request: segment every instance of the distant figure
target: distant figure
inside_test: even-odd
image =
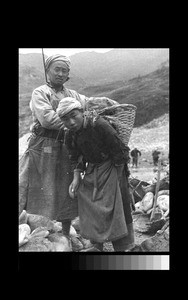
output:
[[[138,162],[138,156],[141,156],[141,152],[135,147],[130,153],[132,158],[132,166],[133,168],[135,164],[136,168],[137,168]]]
[[[162,153],[157,149],[156,149],[152,152],[153,162],[154,166],[157,166],[158,164],[159,155]]]

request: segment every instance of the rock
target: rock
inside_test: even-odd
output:
[[[141,243],[141,249],[145,252],[150,252],[154,251],[155,252],[160,251],[162,252],[169,251],[169,227],[165,230],[161,230],[156,233],[153,237],[148,238]]]
[[[58,252],[70,252],[72,251],[72,247],[71,240],[69,239],[61,233],[57,232],[55,233],[49,234],[49,236],[47,237],[49,241],[53,243],[54,249],[53,251]]]
[[[23,210],[20,215],[19,218],[19,224],[21,225],[22,224],[26,224],[27,222],[27,218],[28,218],[26,210]]]
[[[30,238],[37,237],[44,237],[44,238],[48,236],[49,234],[49,230],[48,232],[47,227],[38,227],[32,231],[30,235]]]
[[[53,222],[53,227],[52,231],[57,232],[63,231],[62,230],[62,223],[55,220],[51,221]]]
[[[142,213],[144,213],[143,210],[138,209],[136,210],[133,212],[132,211],[132,215],[144,214]]]
[[[90,240],[84,238],[80,236],[79,238],[81,242],[83,245],[84,249],[92,248],[93,246],[93,245]]]
[[[19,227],[19,247],[28,242],[29,238],[29,237],[31,230],[28,224],[20,224]]]
[[[100,250],[94,247],[90,248],[89,248],[81,250],[80,252],[102,252]]]
[[[169,226],[164,232],[164,236],[166,240],[169,240]]]
[[[50,220],[50,219],[46,217],[41,215],[31,214],[27,214],[28,218],[27,220],[27,224],[30,226],[31,230],[32,231],[38,227],[45,227],[49,230],[54,230],[55,232],[54,223],[54,222]]]
[[[76,217],[71,223],[71,224],[78,233],[80,231],[79,218],[80,217]]]
[[[164,214],[163,217],[166,218],[169,216],[170,210],[169,208]]]
[[[71,239],[72,247],[72,251],[79,251],[83,249],[84,247],[80,240],[79,241],[78,237],[72,236]]]
[[[70,232],[69,233],[71,237],[77,237],[78,235],[74,227],[71,225],[70,228]]]
[[[143,198],[141,202],[141,204],[140,209],[141,209],[145,212],[146,212],[150,209],[151,209],[153,205],[154,195],[152,192],[147,192]]]
[[[135,208],[136,210],[140,210],[141,206],[141,201],[137,201],[139,202],[135,203]]]
[[[19,248],[19,251],[22,252],[49,252],[53,251],[53,243],[50,242],[47,238],[39,237],[33,237],[26,244]]]
[[[151,222],[150,219],[150,215],[146,213],[141,214],[133,215],[133,222],[135,231],[138,232],[146,233],[150,234],[154,234],[159,230],[162,228],[165,223],[165,219],[163,218],[162,217],[162,213],[156,209],[155,213],[154,218]]]
[[[169,190],[160,190],[158,193],[158,197],[162,195],[169,195]]]
[[[169,195],[162,195],[158,197],[157,198],[157,203],[158,207],[164,211],[167,211],[169,208]]]

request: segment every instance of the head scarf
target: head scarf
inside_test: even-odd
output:
[[[71,65],[70,59],[66,56],[58,54],[50,56],[46,59],[45,64],[46,71],[47,71],[52,62],[59,61],[60,61],[64,62],[67,66],[67,67],[70,71],[70,63]]]
[[[57,109],[56,112],[60,118],[61,118],[67,114],[74,109],[82,109],[82,106],[80,102],[74,98],[70,97],[65,97],[67,98],[64,98],[60,101]]]

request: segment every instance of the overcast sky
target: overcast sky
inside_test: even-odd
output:
[[[68,56],[70,56],[76,53],[88,51],[93,51],[101,53],[104,53],[109,51],[113,49],[114,48],[43,48],[44,54],[48,55],[47,56],[55,54],[62,54]],[[42,52],[42,48],[19,48],[19,53],[40,53]]]

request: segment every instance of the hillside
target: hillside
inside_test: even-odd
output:
[[[39,86],[45,83],[45,76],[43,62],[42,58],[42,54],[32,53],[34,54],[19,54],[19,93],[20,95],[25,94],[31,94],[34,89]],[[72,72],[71,72],[70,76],[70,80],[66,84],[68,88],[76,89],[77,90],[82,87],[82,88],[86,85],[85,81],[81,78],[80,78]],[[47,57],[46,55],[45,58]]]
[[[116,48],[112,50],[105,53],[87,52],[75,54],[71,56],[71,61],[72,65],[71,69],[76,75],[80,77],[86,81],[88,85],[99,84],[111,83],[115,81],[122,81],[128,80],[139,75],[142,76],[147,74],[157,69],[161,63],[169,59],[169,50],[164,48],[162,49],[135,48],[119,49]]]
[[[136,105],[137,108],[135,122],[135,127],[137,127],[147,123],[163,115],[169,111],[169,66],[166,64],[157,70],[147,75],[143,76],[139,76],[130,80],[124,82],[120,81],[104,85],[98,85],[88,86],[85,88],[77,90],[83,94],[87,96],[105,96],[117,101],[120,103],[130,103]],[[31,97],[31,93],[19,94],[19,137],[28,132],[31,121],[31,113],[29,107],[29,102]]]
[[[88,96],[105,96],[109,98],[117,101],[120,103],[129,103],[134,104],[137,108],[135,123],[135,127],[140,126],[166,113],[168,113],[169,109],[169,62],[167,61],[163,63],[160,68],[155,71],[144,76],[139,76],[130,80],[122,82],[122,81],[115,82],[103,85],[97,85],[87,86],[86,88],[79,90],[79,92]]]
[[[161,63],[169,59],[169,49],[146,49],[138,48],[136,49],[116,49],[103,53],[91,52],[87,51],[70,56],[71,62],[70,79],[67,83],[67,87],[78,90],[91,85],[102,85],[119,81],[122,82],[129,80],[139,75],[143,76],[157,69]],[[34,88],[45,82],[44,68],[43,64],[42,51],[41,53],[19,54],[19,84],[20,94],[25,93],[31,93]]]

